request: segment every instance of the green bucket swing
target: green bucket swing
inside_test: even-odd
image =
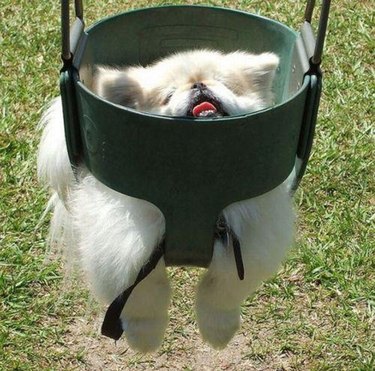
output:
[[[322,84],[320,65],[331,0],[323,0],[316,40],[311,25],[315,0],[308,0],[303,25],[298,33],[281,23],[258,15],[228,9],[204,6],[169,6],[143,9],[127,12],[104,19],[85,30],[82,1],[75,0],[76,18],[71,28],[69,20],[69,0],[61,0],[62,26],[62,56],[64,64],[61,73],[60,84],[63,107],[66,139],[69,156],[73,168],[83,162],[96,178],[109,187],[124,194],[151,202],[163,212],[167,224],[163,245],[157,256],[163,255],[167,265],[187,265],[207,267],[211,260],[218,217],[223,209],[230,204],[266,193],[281,184],[295,168],[294,190],[298,187],[305,170],[312,144]],[[109,102],[91,92],[93,66],[98,64],[121,65],[147,64],[173,52],[194,48],[218,49],[225,52],[243,50],[255,53],[271,51],[280,56],[280,65],[276,74],[274,88],[276,104],[270,108],[249,114],[213,119],[193,119],[159,116],[137,111]],[[143,278],[142,271],[129,293],[120,295],[109,307],[102,330],[105,335],[118,339],[122,334],[118,319],[124,304],[133,287]],[[158,259],[150,259],[146,271],[154,268]]]

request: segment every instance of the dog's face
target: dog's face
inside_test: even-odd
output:
[[[278,57],[272,53],[266,53],[255,55],[243,52],[237,52],[226,54],[214,51],[202,50],[184,52],[165,58],[154,64],[146,67],[131,67],[122,70],[102,66],[97,68],[94,77],[93,88],[94,92],[112,102],[142,111],[157,114],[179,117],[218,117],[235,115],[247,113],[264,108],[272,104],[272,84],[275,72],[279,62]]]

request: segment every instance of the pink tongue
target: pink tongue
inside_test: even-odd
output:
[[[193,112],[192,112],[194,117],[199,117],[203,112],[210,111],[216,112],[217,111],[216,107],[212,104],[208,102],[202,102],[193,108]]]

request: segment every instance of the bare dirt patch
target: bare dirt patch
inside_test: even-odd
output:
[[[68,368],[87,370],[235,370],[243,371],[262,370],[290,370],[294,355],[288,351],[279,352],[272,342],[275,332],[271,323],[258,323],[252,320],[248,308],[244,308],[244,315],[242,328],[225,349],[218,351],[211,348],[201,340],[194,318],[194,287],[198,279],[197,271],[188,271],[183,269],[172,271],[172,276],[178,276],[177,285],[170,310],[170,321],[162,347],[158,352],[144,355],[129,349],[125,339],[121,339],[117,342],[100,335],[101,322],[105,312],[95,305],[80,303],[81,308],[76,312],[81,312],[82,316],[75,317],[67,327],[62,340],[63,344],[76,359],[70,360]],[[259,307],[249,309],[256,313],[262,306],[260,302]],[[180,284],[183,277],[185,284]]]
[[[259,365],[246,358],[249,340],[245,331],[238,333],[225,350],[219,351],[213,350],[201,340],[195,327],[192,323],[185,329],[184,334],[178,333],[173,333],[173,328],[169,330],[161,350],[158,353],[143,355],[128,348],[125,340],[121,340],[116,343],[112,340],[105,338],[93,332],[100,327],[100,321],[91,324],[87,319],[77,319],[69,328],[66,337],[66,345],[82,353],[82,369],[89,370],[148,370],[152,369],[161,370],[259,370]],[[274,368],[262,368],[262,370],[274,370]]]

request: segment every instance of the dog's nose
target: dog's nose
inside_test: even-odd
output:
[[[193,84],[191,88],[194,89],[196,89],[202,91],[207,89],[207,87],[204,83],[200,82],[197,82]]]

